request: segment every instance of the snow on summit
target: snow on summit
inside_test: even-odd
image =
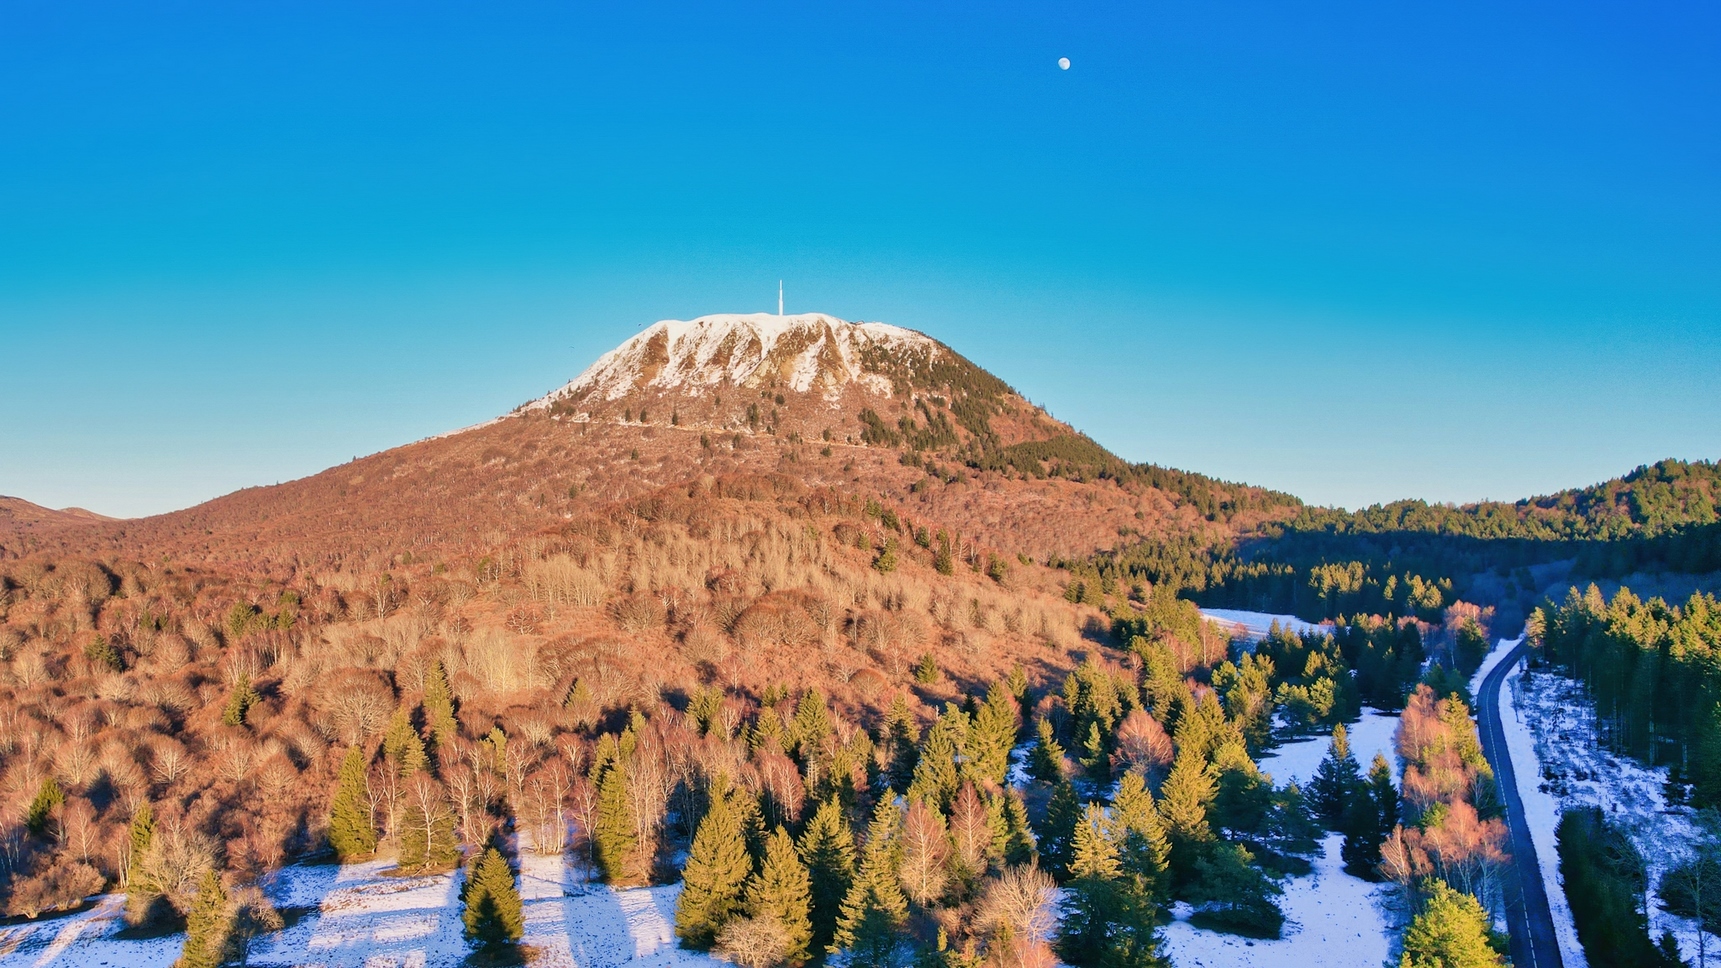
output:
[[[543,409],[563,400],[618,399],[639,388],[676,389],[698,396],[704,388],[731,385],[754,387],[776,382],[798,392],[819,391],[833,400],[845,385],[857,382],[878,393],[890,393],[890,380],[866,371],[862,358],[867,349],[915,349],[934,356],[943,351],[939,343],[919,333],[883,323],[846,321],[821,313],[790,315],[758,314],[713,314],[689,321],[666,320],[655,323],[600,358],[571,383],[521,409]]]

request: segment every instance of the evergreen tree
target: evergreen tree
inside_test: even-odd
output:
[[[1284,893],[1259,867],[1250,851],[1240,845],[1221,841],[1196,861],[1193,881],[1187,894],[1187,901],[1207,907],[1202,913],[1203,919],[1218,927],[1257,937],[1279,938],[1285,918],[1272,897]]]
[[[128,893],[153,894],[159,890],[158,885],[150,883],[145,871],[145,861],[154,843],[155,825],[152,808],[148,800],[140,802],[131,819],[128,832],[129,846],[126,870],[126,884]]]
[[[842,905],[853,883],[855,858],[854,838],[839,804],[832,799],[820,805],[802,835],[797,850],[808,871],[811,895],[812,951],[820,952],[829,948],[836,931]]]
[[[495,846],[489,846],[471,868],[461,895],[464,907],[462,919],[466,939],[488,948],[511,945],[519,941],[523,935],[523,911],[513,872],[507,860]]]
[[[803,964],[812,953],[811,894],[811,879],[787,830],[779,825],[768,841],[763,864],[748,886],[746,901],[748,913],[753,917],[770,917],[781,927],[787,940],[783,958],[791,964]]]
[[[460,856],[453,813],[439,796],[425,801],[416,796],[409,796],[401,821],[398,864],[401,869],[427,871],[452,868],[459,862]]]
[[[1035,781],[1054,786],[1063,776],[1064,750],[1057,740],[1049,720],[1041,718],[1036,726],[1036,741],[1029,754],[1028,763],[1028,773]]]
[[[684,885],[678,899],[676,911],[676,933],[687,947],[704,950],[714,943],[717,932],[742,909],[742,887],[752,872],[752,859],[749,855],[741,824],[727,790],[713,789],[709,808],[698,826],[684,870]]]
[[[1059,877],[1067,877],[1073,857],[1074,838],[1081,815],[1081,808],[1072,785],[1068,780],[1062,780],[1054,786],[1037,838],[1040,852],[1050,872]]]
[[[198,893],[186,919],[187,933],[180,958],[175,962],[175,968],[217,968],[226,961],[232,929],[233,913],[229,908],[228,897],[217,872],[212,869],[206,873],[200,883]]]
[[[410,777],[428,766],[428,758],[423,742],[413,724],[413,708],[403,703],[394,714],[384,734],[383,747],[385,754],[402,778]]]
[[[1214,838],[1206,814],[1217,793],[1216,782],[1202,755],[1190,747],[1179,753],[1169,774],[1160,791],[1159,808],[1171,847],[1170,862],[1176,883],[1185,883],[1193,874],[1195,864]]]
[[[1360,786],[1351,800],[1344,823],[1345,837],[1341,853],[1347,870],[1357,876],[1372,880],[1378,879],[1382,845],[1399,822],[1398,792],[1393,783],[1392,769],[1383,755],[1377,753],[1372,762],[1367,779]]]
[[[918,760],[918,748],[921,738],[919,727],[902,694],[898,693],[893,699],[885,721],[883,733],[885,746],[889,752],[886,778],[889,785],[896,789],[906,789],[912,781]]]
[[[1035,839],[1030,826],[1026,805],[1017,791],[1007,790],[999,796],[1002,836],[997,845],[996,852],[1006,866],[1016,866],[1031,863],[1036,859]]]
[[[793,750],[804,764],[810,762],[823,751],[824,742],[833,730],[826,698],[819,689],[813,688],[804,693],[798,703],[789,731]]]
[[[1428,884],[1429,896],[1421,913],[1417,915],[1405,933],[1400,968],[1499,968],[1504,962],[1489,944],[1487,914],[1475,897],[1455,890],[1442,880],[1432,878]]]
[[[62,806],[65,801],[63,789],[54,776],[48,775],[41,781],[36,794],[27,808],[25,820],[26,827],[31,833],[40,836],[46,832],[54,811]]]
[[[977,712],[971,725],[965,751],[976,775],[1000,786],[1006,784],[1010,763],[1010,754],[1015,745],[1018,726],[1018,705],[1006,684],[999,682],[991,685],[986,699]]]
[[[1341,724],[1334,727],[1329,748],[1310,784],[1309,797],[1317,819],[1328,829],[1337,830],[1342,827],[1353,796],[1362,787],[1362,777],[1356,760],[1350,749],[1345,725]]]
[[[1132,889],[1157,904],[1168,896],[1170,845],[1163,822],[1141,775],[1132,772],[1124,774],[1112,805],[1112,822],[1118,843],[1119,857],[1124,875],[1132,881]]]
[[[222,720],[223,724],[230,727],[237,727],[245,724],[248,711],[262,699],[253,687],[249,674],[240,673],[233,687],[223,711]]]
[[[1086,738],[1083,741],[1080,762],[1092,783],[1103,786],[1111,780],[1110,755],[1107,742],[1098,722],[1090,722]]]
[[[948,708],[929,730],[919,755],[913,779],[906,794],[911,799],[922,799],[942,809],[951,803],[960,784],[960,776],[956,762],[961,750],[958,740],[965,731],[964,714],[953,708]]]
[[[617,761],[603,771],[598,790],[598,814],[592,833],[598,863],[607,883],[618,885],[631,884],[643,875],[638,869],[638,844],[634,812],[624,765]]]
[[[426,670],[424,699],[422,705],[431,739],[438,750],[445,749],[459,734],[453,698],[445,670],[440,660],[433,660]]]
[[[1096,805],[1090,804],[1075,830],[1071,874],[1059,940],[1059,952],[1072,964],[1087,966],[1159,968],[1168,964],[1159,954],[1159,939],[1155,933],[1156,913],[1150,901],[1134,889],[1109,830],[1113,825]]]
[[[859,868],[843,902],[831,947],[832,951],[847,949],[851,953],[850,964],[867,968],[886,968],[894,965],[903,942],[902,930],[907,921],[908,907],[900,882],[900,845],[901,811],[892,792],[887,790],[879,801],[870,824]]]
[[[368,801],[367,758],[362,747],[356,745],[349,748],[343,760],[331,809],[328,830],[328,840],[338,857],[344,862],[369,856],[377,847],[377,833],[371,815]]]

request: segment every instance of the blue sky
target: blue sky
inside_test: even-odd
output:
[[[770,308],[784,277],[790,309],[906,324],[942,339],[1122,455],[1268,485],[1323,503],[1511,498],[1592,482],[1664,456],[1721,458],[1721,15],[1712,4],[1420,3],[841,4],[291,3],[106,5],[15,0],[0,16],[0,494],[124,515],[161,512],[482,420],[568,380],[596,356],[655,319]]]

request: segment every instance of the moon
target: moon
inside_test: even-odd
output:
[[[1060,69],[1066,71],[1070,69],[1071,63],[1069,57],[1060,57],[1057,63]]]

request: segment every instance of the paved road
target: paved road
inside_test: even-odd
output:
[[[1563,963],[1533,842],[1524,815],[1500,717],[1501,688],[1505,679],[1530,648],[1526,641],[1517,646],[1485,677],[1477,700],[1479,729],[1484,754],[1494,771],[1507,814],[1509,850],[1512,856],[1504,881],[1511,956],[1517,968],[1563,968]],[[1558,859],[1549,857],[1545,861],[1555,865]]]

